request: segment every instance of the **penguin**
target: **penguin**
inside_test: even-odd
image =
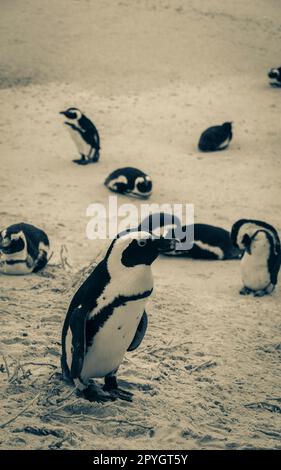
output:
[[[193,227],[194,238],[193,245],[190,249],[185,250],[181,250],[179,245],[177,250],[177,243],[174,251],[163,253],[165,255],[186,257],[194,259],[217,260],[227,260],[240,259],[243,254],[242,250],[234,246],[231,240],[230,232],[220,227],[199,223],[195,223]],[[188,233],[189,226],[184,225],[181,229],[183,233]],[[183,236],[179,241],[183,242],[185,238]],[[169,238],[170,233],[166,234]]]
[[[280,253],[276,253],[275,248],[275,240],[273,235],[267,229],[258,229],[251,235],[245,234],[243,238],[243,243],[245,250],[241,263],[241,270],[243,286],[239,293],[242,295],[247,295],[252,294],[259,297],[269,294],[273,292],[277,283],[281,260]]]
[[[115,238],[110,245],[105,256],[95,268],[73,297],[67,312],[62,331],[62,349],[61,362],[63,377],[76,386],[78,395],[90,401],[104,401],[113,400],[118,398],[127,401],[132,401],[132,393],[119,388],[116,375],[126,352],[134,350],[140,345],[145,334],[147,326],[146,304],[153,290],[153,280],[151,265],[156,259],[162,250],[173,249],[173,243],[162,238],[156,238],[147,232],[133,232]],[[103,393],[91,379],[104,378]]]
[[[261,296],[272,293],[277,283],[279,268],[280,270],[281,255],[280,240],[277,230],[271,225],[265,222],[253,219],[241,219],[234,223],[231,232],[231,237],[234,245],[244,249],[244,252],[241,263],[241,268],[243,287],[240,291],[240,295],[247,295],[252,294],[255,296]]]
[[[201,134],[198,145],[199,149],[203,152],[209,152],[220,151],[226,149],[232,139],[232,122],[226,122],[221,125],[218,125],[208,128]]]
[[[271,86],[276,87],[281,87],[281,67],[277,68],[271,68],[268,73],[268,76],[270,80],[269,82]]]
[[[65,125],[67,125],[71,136],[76,145],[81,158],[72,161],[80,165],[85,165],[92,162],[98,162],[100,157],[100,139],[98,131],[93,122],[88,118],[77,108],[72,107],[64,111],[59,112],[66,117]]]
[[[188,231],[191,226],[181,225],[180,219],[174,215],[159,213],[148,217],[140,224],[139,228],[151,231],[155,234],[159,234],[159,229],[165,238],[170,239],[175,239],[175,249],[163,254],[169,256],[187,257],[195,259],[224,260],[239,259],[242,257],[243,252],[240,248],[233,245],[229,232],[222,228],[206,224],[196,223],[193,226],[193,230]],[[194,236],[193,245],[190,249],[181,249],[181,245],[185,240],[185,234],[191,233]],[[169,225],[169,216],[171,223]]]
[[[44,231],[32,225],[24,223],[19,223],[10,226],[0,232],[0,273],[4,274],[19,275],[29,274],[33,272],[37,272],[45,267],[48,261],[48,254],[50,246],[48,237]]]
[[[152,191],[152,182],[151,177],[146,174],[140,170],[136,168],[130,167],[126,167],[115,170],[105,179],[104,185],[110,190],[118,193],[140,198],[147,198],[151,195]]]

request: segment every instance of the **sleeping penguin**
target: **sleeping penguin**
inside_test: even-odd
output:
[[[212,126],[204,131],[201,135],[198,145],[199,149],[203,152],[209,152],[220,151],[226,149],[232,139],[232,122],[226,122],[221,125]]]
[[[72,107],[64,111],[59,112],[66,117],[65,125],[67,125],[71,136],[76,145],[81,158],[72,161],[78,164],[85,165],[94,162],[98,162],[100,155],[100,139],[99,134],[93,122],[89,119],[77,108]]]
[[[268,73],[268,76],[270,80],[269,82],[271,86],[276,87],[281,87],[281,67],[277,68],[271,68]]]
[[[231,235],[234,243],[245,251],[241,263],[241,270],[243,287],[240,291],[240,295],[247,295],[252,294],[255,296],[263,296],[272,293],[277,283],[278,275],[280,267],[281,257],[280,242],[278,234],[275,228],[265,222],[254,220],[242,219],[234,223]]]
[[[193,227],[194,233],[194,237],[193,246],[187,250],[181,250],[177,241],[175,250],[162,254],[185,257],[196,259],[217,260],[224,260],[239,259],[242,257],[243,251],[233,245],[230,235],[230,232],[220,227],[209,225],[207,224],[195,223]],[[184,233],[188,233],[189,226],[182,226],[181,230]],[[180,238],[181,244],[184,240],[184,238]],[[167,237],[172,236],[168,232]]]
[[[29,274],[33,272],[37,272],[45,267],[48,261],[49,243],[48,237],[44,231],[32,225],[24,223],[18,223],[10,226],[0,232],[0,273],[5,274],[20,275]]]
[[[118,398],[128,401],[132,401],[132,394],[118,387],[116,375],[126,352],[136,349],[140,344],[145,334],[147,326],[147,318],[145,307],[153,289],[153,281],[151,265],[163,249],[173,248],[173,243],[162,238],[155,238],[147,232],[134,232],[122,236],[113,240],[105,256],[78,290],[71,301],[65,320],[62,333],[62,352],[61,363],[64,378],[75,384],[79,394],[90,401],[105,401]],[[108,393],[102,393],[91,379],[104,377],[104,384],[103,391]]]
[[[160,213],[151,215],[143,220],[139,228],[150,231],[156,235],[160,232],[166,239],[175,239],[175,249],[161,254],[170,256],[187,257],[195,259],[223,260],[232,259],[237,259],[241,258],[243,251],[237,247],[234,247],[230,237],[230,233],[226,230],[222,228],[206,224],[195,223],[193,227],[184,225],[182,226],[179,218],[174,215]],[[186,238],[191,236],[193,237],[193,246],[190,248],[181,247]],[[188,245],[192,245],[192,241]]]
[[[107,188],[114,192],[135,197],[142,198],[147,198],[151,195],[152,191],[152,181],[150,177],[146,174],[140,170],[132,167],[126,167],[115,170],[111,173],[106,179],[104,183]]]

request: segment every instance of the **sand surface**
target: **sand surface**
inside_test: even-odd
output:
[[[0,367],[1,425],[22,412],[20,416],[2,428],[0,441],[2,449],[119,449],[224,449],[281,448],[280,415],[281,409],[280,378],[280,285],[272,296],[260,299],[239,297],[240,269],[238,261],[209,262],[161,258],[154,263],[155,292],[148,306],[149,328],[141,347],[127,356],[120,370],[120,383],[134,392],[134,403],[91,404],[76,397],[58,378],[61,328],[66,309],[80,277],[80,270],[94,261],[109,242],[87,240],[85,233],[87,223],[86,208],[93,202],[107,204],[109,193],[102,183],[109,172],[121,166],[137,166],[152,176],[155,188],[150,203],[194,203],[196,221],[218,225],[228,229],[237,218],[246,217],[264,219],[280,230],[280,164],[280,91],[268,87],[266,74],[269,67],[280,65],[281,7],[279,0],[144,0],[138,1],[88,0],[1,0],[0,79],[1,125],[1,229],[12,223],[23,221],[38,225],[48,233],[54,254],[44,274],[21,277],[1,276],[1,350]],[[71,105],[77,106],[92,117],[100,131],[102,148],[100,163],[82,168],[70,161],[78,156],[57,112]],[[228,151],[211,155],[198,154],[196,146],[200,134],[206,127],[227,120],[234,121],[234,139]],[[71,268],[60,261],[62,245],[66,256]],[[121,196],[118,203],[133,202]]]

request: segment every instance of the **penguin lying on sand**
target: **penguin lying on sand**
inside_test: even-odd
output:
[[[159,233],[161,227],[162,233],[167,239],[175,239],[175,250],[161,253],[164,255],[186,257],[197,259],[223,260],[230,259],[238,259],[242,257],[243,251],[233,245],[228,231],[222,228],[206,224],[194,223],[193,230],[194,240],[193,246],[189,249],[180,249],[180,244],[184,242],[186,234],[188,234],[190,226],[181,226],[180,220],[175,216],[170,216],[174,225],[168,225],[169,220],[167,214],[159,213],[157,218],[156,214],[151,215],[145,219],[139,227],[148,230],[155,234]]]
[[[268,76],[270,80],[269,82],[271,86],[276,87],[281,87],[281,67],[277,68],[271,68],[268,73]]]
[[[147,198],[151,195],[152,191],[152,182],[150,176],[139,170],[135,168],[131,167],[124,167],[126,168],[121,168],[114,171],[107,177],[104,183],[106,187],[112,191],[119,193],[141,198]]]
[[[0,273],[6,274],[21,275],[27,274],[38,271],[44,268],[48,261],[49,241],[45,232],[32,225],[24,223],[18,223],[10,226],[0,232]]]
[[[255,220],[241,219],[234,224],[232,229],[231,236],[234,244],[244,250],[244,254],[241,263],[241,270],[243,287],[240,291],[240,295],[247,295],[252,294],[255,296],[263,296],[273,292],[277,283],[278,275],[280,269],[281,257],[280,242],[278,234],[275,228],[265,222]]]
[[[74,383],[83,397],[91,401],[105,401],[119,398],[128,401],[132,401],[132,394],[118,388],[116,374],[126,352],[136,349],[140,344],[145,334],[147,326],[147,318],[145,307],[153,289],[153,281],[151,265],[163,249],[173,249],[173,243],[162,238],[155,239],[152,235],[146,232],[134,232],[122,236],[113,240],[105,256],[78,290],[71,301],[64,324],[62,334],[62,353],[61,364],[64,377]],[[102,393],[90,379],[95,378],[104,378],[104,385],[103,390],[108,393]]]
[[[64,115],[66,118],[65,124],[68,126],[71,136],[76,145],[79,152],[81,158],[77,160],[72,161],[81,165],[85,165],[92,162],[98,162],[100,155],[100,139],[99,134],[93,122],[89,119],[77,108],[72,107],[64,111],[60,112],[60,114]]]
[[[221,125],[214,126],[207,129],[202,133],[198,145],[199,149],[203,152],[209,152],[220,151],[226,149],[232,139],[232,122],[226,122]]]

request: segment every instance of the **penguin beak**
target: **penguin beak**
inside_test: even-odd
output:
[[[59,111],[59,114],[66,115],[65,111],[61,111],[60,113]]]
[[[246,252],[251,255],[251,241],[252,241],[250,237],[247,235],[245,235],[243,239],[243,241],[244,247]]]

